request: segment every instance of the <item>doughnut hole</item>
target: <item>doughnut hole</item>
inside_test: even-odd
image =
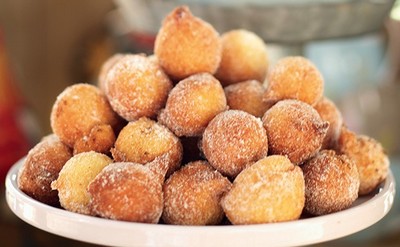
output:
[[[311,105],[315,105],[323,96],[324,82],[322,75],[311,61],[303,57],[298,56],[296,57],[286,57],[279,60],[270,70],[267,77],[268,82],[268,86],[264,96],[264,101],[270,104],[272,104],[284,99],[296,99],[302,101]]]
[[[17,180],[19,189],[29,196],[43,203],[53,206],[58,206],[60,205],[57,191],[53,191],[51,187],[51,183],[58,178],[59,173],[64,165],[72,156],[72,152],[70,148],[59,140],[57,136],[53,134],[45,137],[29,151],[25,160],[18,174],[18,180]]]
[[[202,73],[193,75],[179,82],[171,91],[168,98],[165,109],[160,114],[158,120],[172,131],[178,136],[201,136],[208,123],[219,113],[227,109],[226,99],[224,91],[218,80],[208,73]]]
[[[270,154],[286,155],[294,164],[298,165],[317,154],[321,147],[329,125],[329,123],[322,120],[317,111],[309,105],[303,102],[296,100],[282,100],[270,108],[263,116],[263,125],[267,132]]]
[[[354,201],[358,198],[358,193],[360,182],[357,167],[354,162],[345,155],[336,155],[335,151],[331,150],[323,150],[314,157],[306,162],[302,167],[305,181],[305,195],[306,199],[305,204],[305,211],[313,215],[323,215],[343,210],[350,207]]]
[[[222,58],[218,69],[215,75],[221,82],[223,86],[225,86],[239,82],[249,80],[257,80],[264,83],[268,67],[268,58],[266,46],[263,40],[254,33],[243,29],[233,30],[225,33],[221,36],[222,44]]]
[[[273,155],[265,158],[261,159],[243,171],[235,178],[232,188],[221,200],[221,204],[226,215],[230,222],[235,225],[250,224],[257,224],[288,221],[295,220],[299,218],[304,207],[305,199],[305,187],[303,174],[300,167],[294,165],[286,157],[278,155]]]
[[[224,213],[220,204],[221,197],[230,189],[231,185],[230,181],[213,168],[205,161],[194,161],[184,166],[169,177],[165,183],[163,188],[164,194],[164,210],[162,217],[165,223],[180,225],[215,225],[220,223],[223,219]]]
[[[245,112],[237,110],[228,110],[216,116],[209,124],[204,132],[201,145],[201,148],[206,158],[212,166],[224,175],[234,178],[238,174],[247,166],[266,156],[268,152],[268,141],[267,134],[262,125],[261,120]]]
[[[206,72],[214,75],[221,61],[222,45],[218,32],[208,23],[192,15],[192,14],[187,6],[182,6],[176,8],[166,16],[156,37],[155,43],[154,52],[158,59],[160,64],[167,74],[175,80],[180,80],[197,73]]]

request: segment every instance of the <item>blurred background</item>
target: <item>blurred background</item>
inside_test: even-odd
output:
[[[194,14],[210,22],[221,33],[231,29],[244,28],[255,32],[265,40],[272,66],[280,57],[291,55],[303,55],[312,60],[325,77],[325,94],[334,101],[343,113],[345,122],[353,131],[371,136],[381,142],[390,156],[392,170],[399,184],[400,177],[400,0],[283,0],[230,0],[211,1],[187,0],[166,1],[156,0],[88,0],[82,1],[42,0],[31,1],[21,0],[0,0],[0,177],[3,182],[9,168],[43,137],[51,132],[49,118],[51,108],[57,96],[66,87],[74,83],[95,83],[101,64],[115,52],[142,52],[151,54],[154,40],[162,19],[172,8],[183,3],[188,4]],[[5,202],[4,186],[2,182],[0,202],[0,239],[3,246],[95,246],[63,238],[31,227],[12,214]],[[397,195],[392,209],[386,217],[374,226],[345,238],[317,245],[319,246],[348,246],[356,244],[364,246],[400,246],[400,203]]]

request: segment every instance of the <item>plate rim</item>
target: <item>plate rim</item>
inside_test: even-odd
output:
[[[304,228],[309,227],[317,230],[316,236],[305,236],[300,241],[292,240],[275,242],[276,246],[293,245],[302,245],[325,242],[331,240],[344,237],[367,228],[382,219],[390,210],[393,204],[395,193],[395,180],[390,168],[386,179],[373,194],[361,197],[356,200],[363,200],[360,204],[344,210],[326,215],[284,222],[262,224],[244,225],[185,226],[175,225],[138,223],[113,220],[80,214],[47,205],[30,197],[19,189],[17,183],[18,173],[26,157],[23,157],[11,167],[7,174],[5,183],[6,191],[6,200],[9,207],[14,214],[27,223],[42,230],[64,237],[90,243],[114,246],[166,246],[165,240],[171,240],[171,246],[183,246],[189,244],[193,246],[213,246],[217,242],[210,241],[208,237],[216,238],[220,235],[234,238],[230,239],[222,238],[229,242],[231,246],[239,246],[238,243],[247,243],[243,241],[233,241],[238,238],[249,236],[254,237],[260,234],[275,233],[281,229],[285,229],[289,232],[298,229],[307,232]],[[367,223],[356,224],[355,228],[345,231],[340,229],[334,233],[325,232],[329,226],[324,226],[327,221],[339,226],[345,227],[351,222],[337,221],[339,219],[354,217],[361,210],[366,211],[367,208],[376,209],[375,215],[369,217]],[[93,227],[105,231],[105,224],[115,236],[94,238],[95,232],[89,230],[82,234],[78,230],[84,230],[88,227]],[[147,235],[137,239],[120,239],[119,237],[127,237],[126,232],[136,232]],[[258,245],[265,245],[265,236],[258,239],[248,239]],[[70,229],[60,229],[63,222],[67,225],[76,227],[77,231]],[[192,235],[198,242],[191,241],[184,235]],[[165,237],[150,239],[160,235],[172,235],[171,238]],[[32,211],[45,217],[31,215],[26,211]],[[50,225],[52,221],[58,222],[59,226]],[[122,231],[118,237],[118,229]]]

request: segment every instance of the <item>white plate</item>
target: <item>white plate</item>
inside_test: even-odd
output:
[[[98,244],[113,246],[239,246],[288,246],[303,245],[322,242],[343,237],[367,228],[375,223],[388,213],[393,203],[395,191],[395,182],[391,170],[386,180],[372,195],[361,197],[349,209],[328,215],[288,222],[267,224],[236,226],[229,225],[219,226],[180,226],[123,222],[77,214],[43,204],[25,195],[17,186],[17,175],[24,160],[20,160],[10,170],[6,179],[6,197],[8,205],[17,216],[29,224],[48,232],[72,239]]]

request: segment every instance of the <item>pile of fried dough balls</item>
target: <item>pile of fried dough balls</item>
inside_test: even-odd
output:
[[[380,143],[366,136],[358,135],[346,128],[340,112],[332,101],[323,96],[324,80],[317,68],[305,57],[285,57],[269,68],[265,43],[255,34],[245,30],[233,30],[220,35],[210,24],[194,16],[185,5],[175,9],[166,16],[156,37],[154,55],[134,54],[115,54],[103,64],[97,86],[86,84],[75,84],[65,89],[57,98],[53,106],[50,119],[53,132],[30,150],[18,177],[19,189],[40,202],[78,213],[122,221],[187,225],[255,224],[296,220],[300,218],[328,214],[348,208],[360,196],[372,193],[388,175],[389,161]]]

